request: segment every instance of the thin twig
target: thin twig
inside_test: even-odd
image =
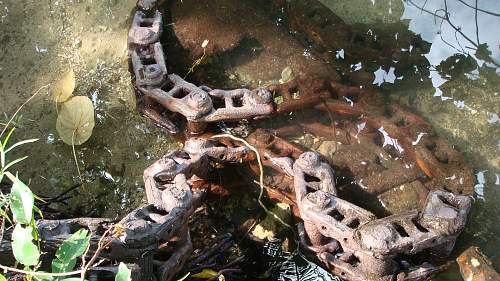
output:
[[[240,256],[236,258],[232,261],[222,267],[222,269],[225,269],[230,268],[246,259],[247,258],[243,255],[244,256]]]
[[[212,138],[222,138],[227,137],[237,141],[239,141],[249,148],[256,154],[260,172],[259,173],[259,180],[260,192],[258,198],[258,202],[259,204],[264,210],[268,215],[270,215],[282,224],[287,227],[293,230],[292,226],[282,220],[279,216],[272,212],[266,207],[262,201],[262,197],[264,192],[264,170],[261,158],[259,153],[257,149],[251,145],[245,140],[241,138],[239,138],[229,134],[222,134],[218,135],[212,136]]]
[[[95,261],[101,252],[103,250],[109,246],[114,240],[117,237],[113,235],[109,241],[105,244],[103,244],[104,239],[106,238],[111,231],[115,229],[115,225],[113,225],[113,226],[106,230],[101,237],[98,242],[98,247],[94,253],[94,254],[88,263],[85,264],[84,258],[82,261],[82,267],[81,276],[80,280],[83,281],[85,280],[85,274]],[[86,254],[88,250],[88,248],[85,253]]]
[[[480,45],[479,35],[478,20],[478,0],[475,0],[475,20],[476,34],[477,44]]]
[[[463,48],[457,38],[456,33],[460,34],[465,40],[472,44],[474,48],[468,47],[470,46],[465,46],[466,49],[478,50],[480,44],[476,43],[463,32],[460,27],[455,26],[451,21],[448,10],[447,6],[447,2],[448,1],[444,0],[444,5],[445,5],[444,9],[438,9],[433,12],[428,10],[423,7],[418,6],[416,3],[411,0],[405,0],[409,3],[418,9],[431,15],[434,16],[434,19],[438,18],[447,22],[455,31],[455,37],[458,43],[463,50]],[[500,63],[496,62],[490,55],[485,61],[494,65],[500,68]],[[444,16],[439,15],[436,13],[444,11]],[[443,40],[445,43],[450,44]],[[454,49],[458,48],[453,47]],[[477,10],[481,11],[480,9]],[[463,52],[466,54],[468,53]]]
[[[184,79],[186,79],[188,75],[194,72],[195,67],[202,63],[203,59],[205,58],[206,52],[205,48],[203,48],[203,55],[195,61],[191,67],[189,68],[187,73],[185,74]]]
[[[475,8],[469,4],[462,0],[456,0],[459,2],[463,4],[468,7],[476,9],[476,10],[493,16],[500,17],[500,14],[493,12],[481,9],[477,7],[477,0],[476,2],[476,6]]]
[[[465,39],[475,47],[476,47],[477,49],[478,45],[461,31],[461,28],[455,26],[451,21],[449,15],[448,9],[447,0],[444,0],[445,10],[446,11],[445,16],[446,20],[450,26],[454,29]]]
[[[219,271],[216,275],[209,279],[206,280],[208,281],[212,281],[219,280],[219,277],[224,274],[231,273],[241,273],[242,271],[241,269],[233,268],[229,268],[227,269],[223,269]]]
[[[54,197],[50,198],[45,198],[43,199],[47,202],[42,203],[40,206],[50,205],[51,203],[58,202],[59,199],[70,192],[78,188],[84,184],[81,182],[79,183],[77,183],[72,186],[58,195]]]
[[[0,134],[0,136],[1,138],[15,117],[25,105],[29,102],[43,89],[51,85],[49,84],[48,84],[41,87],[30,97],[17,109],[9,120],[4,126]]]
[[[0,230],[0,246],[2,242],[3,241],[4,231],[5,222],[5,218],[3,215],[2,218]]]
[[[0,265],[0,269],[7,271],[14,272],[27,275],[29,276],[33,276],[62,277],[80,274],[82,273],[82,270],[78,270],[69,272],[59,273],[51,273],[43,272],[27,271],[23,270],[2,265],[1,263]]]
[[[76,275],[81,274],[81,280],[84,280],[85,275],[88,270],[93,264],[101,252],[108,247],[111,243],[116,237],[114,234],[111,238],[106,244],[103,244],[103,241],[107,236],[116,226],[112,226],[110,229],[106,230],[100,239],[98,243],[98,247],[94,253],[94,254],[90,260],[85,266],[85,261],[82,261],[82,268],[79,270],[61,273],[54,273],[31,271],[27,271],[11,267],[5,266],[0,264],[0,269],[7,271],[14,272],[30,276],[35,276],[58,277],[62,277]],[[90,243],[86,251],[84,255],[85,255],[90,247]]]

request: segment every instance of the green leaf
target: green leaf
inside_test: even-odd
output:
[[[14,229],[12,236],[12,249],[15,259],[22,264],[26,266],[32,266],[38,264],[40,255],[39,251],[37,247],[33,242],[33,238],[32,234],[33,230],[32,227],[23,228],[20,224],[17,224]]]
[[[194,278],[209,279],[217,275],[218,273],[218,272],[214,270],[209,268],[205,268],[200,272],[191,276]]]
[[[56,258],[52,262],[52,272],[57,273],[67,272],[72,271],[76,264],[76,259],[84,253],[88,246],[90,241],[90,236],[88,230],[84,229],[80,229],[63,242],[58,249],[55,254]]]
[[[69,278],[62,279],[59,281],[79,281],[82,279],[78,277],[79,278],[75,277],[73,277]],[[87,281],[87,279],[83,279],[86,281]]]
[[[127,266],[122,262],[120,262],[118,269],[118,271],[115,277],[115,281],[131,281],[131,270],[127,268]]]
[[[3,276],[5,275],[0,274],[0,281],[7,281],[7,279]]]
[[[35,205],[34,204],[33,208],[35,212],[39,214],[41,219],[45,219],[44,218],[42,211]],[[37,197],[35,194],[35,198]]]
[[[24,144],[31,143],[38,141],[40,139],[27,139],[29,140],[24,140],[16,143],[10,147],[6,149],[5,148],[5,153],[7,153],[13,149]]]
[[[14,127],[12,128],[11,128],[7,135],[4,139],[4,140],[2,144],[3,147],[5,148],[8,142],[8,141],[10,138],[15,129],[15,127]]]
[[[4,149],[2,144],[0,142],[0,170],[3,170],[3,168],[5,165],[5,158],[6,158]]]
[[[10,167],[28,158],[28,156],[24,156],[24,157],[16,159],[11,162],[10,162],[6,165],[5,166],[3,169],[3,171],[7,171]]]
[[[279,79],[280,84],[283,84],[288,82],[294,79],[294,76],[292,68],[289,65],[282,70],[281,77],[280,81]]]
[[[13,185],[11,191],[11,208],[13,215],[15,221],[23,224],[27,224],[31,221],[33,213],[34,199],[33,194],[29,188],[24,183],[20,181],[17,176],[13,180]]]

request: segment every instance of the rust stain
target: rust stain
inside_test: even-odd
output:
[[[418,166],[424,173],[424,174],[430,178],[432,178],[434,177],[432,173],[427,165],[418,155],[419,154],[415,154],[415,159]]]

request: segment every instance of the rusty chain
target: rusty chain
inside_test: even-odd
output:
[[[463,168],[465,162],[437,138],[425,138],[425,144],[413,149],[410,144],[415,136],[420,133],[433,134],[427,123],[420,118],[394,106],[390,117],[385,117],[377,110],[378,116],[372,111],[376,100],[376,94],[360,88],[322,79],[295,79],[287,83],[258,89],[214,90],[204,86],[199,87],[186,81],[177,75],[167,73],[163,52],[159,41],[161,30],[158,26],[158,11],[152,1],[140,1],[129,35],[130,52],[137,88],[149,105],[154,103],[158,106],[154,115],[159,123],[170,124],[171,132],[178,132],[178,127],[160,113],[163,109],[181,114],[187,121],[187,128],[191,134],[201,134],[206,130],[206,123],[245,119],[252,119],[314,106],[318,109],[332,111],[341,116],[364,122],[371,131],[382,128],[387,136],[400,141],[401,152],[407,150],[397,164],[382,173],[375,168],[370,174],[357,173],[371,192],[380,192],[401,184],[415,182],[423,171],[430,180],[426,187],[430,191],[421,212],[414,211],[378,219],[370,212],[338,197],[333,169],[314,152],[306,152],[269,132],[258,130],[246,139],[259,150],[264,165],[275,169],[288,187],[288,191],[274,193],[276,198],[294,202],[304,223],[299,226],[303,247],[314,253],[318,261],[335,273],[349,280],[425,280],[435,272],[435,268],[428,264],[411,267],[407,261],[398,260],[401,254],[415,254],[428,249],[445,255],[450,252],[459,233],[463,230],[471,202],[469,197],[435,189],[445,187],[460,193],[468,193],[461,189],[465,177],[469,184],[470,171]],[[246,158],[250,151],[244,147],[232,148],[226,146],[218,147],[213,142],[200,139],[187,139],[184,150],[170,153],[145,170],[145,183],[148,200],[163,210],[170,210],[189,203],[189,178],[203,179],[211,161],[237,161]],[[350,143],[350,136],[358,139],[359,135],[373,143],[374,133],[344,130]],[[462,181],[460,187],[440,180],[450,174],[450,168],[454,176]],[[403,180],[397,183],[380,180],[391,176],[395,169]],[[404,158],[410,158],[417,164],[402,170],[400,166],[408,166]],[[349,108],[338,100],[356,101]],[[330,128],[319,125],[310,127],[328,132]],[[279,104],[274,103],[272,96],[281,96],[282,100]],[[381,155],[384,149],[372,147]],[[397,122],[402,120],[405,126],[396,126]],[[150,18],[145,17],[145,13],[151,14]]]
[[[308,107],[335,114],[339,121],[330,126],[317,122],[301,123],[271,131],[257,129],[245,139],[259,151],[263,165],[274,170],[275,174],[267,179],[272,188],[268,189],[269,197],[291,204],[295,213],[303,222],[298,225],[301,249],[328,270],[346,280],[405,280],[409,281],[428,280],[437,269],[428,263],[414,264],[409,256],[424,253],[446,256],[450,253],[459,234],[463,231],[471,205],[472,172],[458,152],[439,139],[423,119],[396,106],[390,107],[390,116],[386,116],[377,101],[377,94],[355,86],[348,86],[325,79],[298,78],[286,83],[253,90],[244,89],[224,90],[195,85],[172,73],[167,72],[164,50],[160,41],[163,24],[159,8],[161,0],[139,0],[128,35],[129,55],[134,76],[133,81],[142,104],[140,112],[174,135],[180,132],[179,126],[164,115],[163,110],[184,115],[190,135],[200,135],[205,132],[208,123],[246,119],[255,119]],[[256,156],[248,147],[229,139],[187,138],[183,149],[170,152],[155,162],[144,171],[144,181],[148,205],[136,209],[118,222],[124,231],[115,237],[109,237],[109,246],[100,256],[112,261],[124,261],[130,264],[133,280],[171,280],[182,268],[193,248],[189,233],[188,220],[200,203],[207,189],[201,188],[211,170],[221,167],[217,163],[251,162]],[[425,201],[420,211],[411,211],[379,218],[365,209],[339,197],[334,170],[332,166],[351,171],[357,184],[368,192],[381,196],[390,190],[406,184],[426,191]],[[74,229],[84,227],[92,231],[90,254],[96,250],[97,242],[112,224],[109,219],[80,219],[54,221],[42,220],[38,222],[39,233],[46,251],[55,251],[59,243],[70,235]],[[324,157],[314,152],[310,152],[277,136],[297,133],[301,130],[339,142],[342,146],[328,164]],[[381,134],[400,143],[391,143],[394,148],[400,148],[401,157],[395,157],[379,140]],[[425,134],[420,144],[413,144],[415,137],[421,133]],[[95,266],[94,271],[116,269]],[[273,95],[283,97],[280,103],[274,102]],[[258,167],[251,163],[250,168],[257,172]],[[352,159],[365,159],[362,164]],[[7,252],[2,244],[2,255]]]

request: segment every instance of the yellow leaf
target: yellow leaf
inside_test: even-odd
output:
[[[289,66],[288,66],[283,69],[281,75],[281,79],[278,81],[282,84],[286,83],[294,79],[294,76],[292,68]]]
[[[62,103],[66,101],[71,98],[76,85],[74,72],[71,68],[70,70],[66,72],[60,80],[56,82],[52,89],[52,94],[54,101],[58,103]]]
[[[205,268],[199,273],[193,275],[190,277],[197,278],[207,278],[205,279],[211,278],[217,275],[219,273],[211,269],[207,268]]]
[[[88,97],[82,96],[76,96],[64,103],[63,103],[57,119],[56,128],[62,140],[67,144],[72,145],[80,145],[87,141],[90,137],[95,124],[94,119],[94,110],[92,102]]]

